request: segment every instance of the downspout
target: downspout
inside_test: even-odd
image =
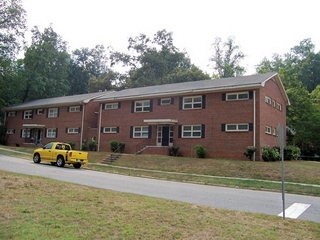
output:
[[[255,149],[256,145],[256,92],[254,89],[253,94],[253,146]],[[256,150],[253,155],[253,161],[257,160],[256,159]]]
[[[102,111],[102,104],[100,104],[99,111],[99,117],[98,132],[98,143],[97,150],[99,153],[100,149],[100,143],[101,127]]]
[[[83,139],[84,124],[85,108],[85,103],[83,103],[82,116],[81,126],[80,141],[80,150],[82,149]]]

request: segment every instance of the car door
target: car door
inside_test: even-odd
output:
[[[53,151],[52,146],[53,148],[53,143],[49,143],[47,144],[43,147],[43,151],[41,153],[41,159],[45,161],[51,161],[53,157]]]

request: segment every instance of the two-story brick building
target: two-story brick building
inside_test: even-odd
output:
[[[100,150],[108,150],[110,141],[115,140],[125,143],[125,151],[130,153],[139,152],[168,154],[168,146],[178,146],[182,155],[187,156],[195,156],[194,145],[201,145],[206,148],[209,157],[244,158],[243,154],[247,146],[254,146],[258,148],[257,159],[260,155],[260,148],[266,145],[273,146],[278,145],[276,129],[279,123],[285,126],[286,122],[286,106],[290,103],[278,74],[272,73],[257,75],[211,80],[170,84],[122,90],[117,92],[110,92],[93,100],[100,103],[98,141]]]
[[[254,75],[231,78],[178,83],[121,90],[117,91],[33,101],[6,109],[7,115],[7,121],[8,145],[19,143],[55,140],[75,142],[78,147],[84,140],[93,138],[97,140],[99,151],[110,151],[110,141],[119,141],[125,144],[125,153],[133,153],[168,154],[168,147],[173,146],[179,147],[180,153],[185,156],[195,156],[194,145],[201,145],[206,148],[209,157],[244,158],[243,153],[248,146],[255,146],[258,150],[256,159],[260,159],[260,148],[267,145],[272,146],[278,145],[277,134],[277,128],[278,124],[286,125],[286,106],[289,105],[289,100],[279,77],[276,73]],[[58,115],[56,109],[59,105]],[[50,117],[54,114],[54,120]]]
[[[104,93],[100,92],[98,93],[94,93],[60,97],[45,99],[41,99],[23,103],[18,105],[5,108],[6,114],[6,121],[7,144],[12,145],[25,146],[37,144],[44,144],[51,141],[59,140],[71,143],[74,143],[76,148],[80,148],[81,143],[87,139],[96,138],[97,134],[97,113],[99,107],[97,103],[93,103],[92,100],[97,97],[102,95]]]

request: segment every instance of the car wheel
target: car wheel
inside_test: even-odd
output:
[[[59,156],[56,161],[56,165],[59,167],[64,167],[65,163],[64,158],[61,156]]]
[[[79,169],[81,167],[81,163],[74,163],[73,166],[74,168]]]
[[[34,154],[33,158],[33,162],[36,163],[40,163],[41,161],[40,155],[37,153],[35,154]]]

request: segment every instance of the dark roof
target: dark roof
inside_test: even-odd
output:
[[[160,85],[144,87],[134,88],[111,92],[106,92],[101,96],[96,98],[95,101],[107,101],[121,99],[141,98],[153,96],[157,96],[174,95],[184,93],[199,93],[209,91],[215,91],[245,89],[253,89],[263,87],[267,81],[273,78],[277,79],[279,81],[281,90],[283,93],[288,103],[288,99],[286,95],[282,84],[279,78],[277,73],[267,73],[265,74],[260,74],[245,76],[207,80],[188,82],[177,83]]]
[[[169,96],[186,93],[195,93],[230,90],[253,89],[263,87],[268,80],[273,79],[277,81],[283,96],[288,104],[290,104],[281,81],[277,73],[272,72],[270,73],[260,74],[227,78],[178,83],[159,85],[144,87],[126,89],[118,91],[113,91],[101,92],[77,95],[52,98],[42,99],[36,100],[5,108],[3,109],[6,111],[19,110],[54,106],[58,106],[76,104],[81,104],[91,100],[100,101],[108,101],[125,99],[142,98],[153,96]]]
[[[67,105],[76,104],[80,104],[84,103],[104,94],[104,92],[95,92],[97,93],[92,93],[76,95],[59,97],[43,99],[34,100],[30,101],[20,104],[4,108],[7,111],[27,109],[36,108],[46,107],[55,106],[59,106],[69,104]]]

